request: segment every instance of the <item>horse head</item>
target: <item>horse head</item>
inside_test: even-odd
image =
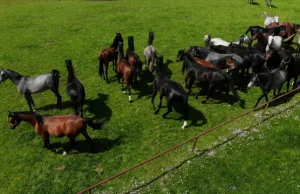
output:
[[[5,70],[6,69],[2,69],[0,73],[0,83],[3,82],[9,78],[6,73]]]
[[[21,123],[21,119],[18,118],[19,114],[20,113],[15,112],[11,112],[9,111],[8,117],[10,128],[10,129],[14,129]]]
[[[252,78],[248,84],[247,86],[248,88],[256,86],[259,86],[259,82],[260,82],[259,78],[257,74],[254,74]]]
[[[179,50],[177,56],[176,62],[183,61],[184,59],[184,48],[183,50]]]
[[[123,39],[121,33],[117,32],[116,35],[115,39],[116,39],[118,44],[121,45],[119,44],[123,44]]]

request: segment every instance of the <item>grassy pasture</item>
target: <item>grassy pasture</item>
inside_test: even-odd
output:
[[[251,25],[263,25],[263,19],[259,15],[266,10],[270,15],[279,14],[280,21],[291,21],[299,24],[299,7],[296,0],[274,1],[275,9],[265,8],[262,0],[257,1],[258,5],[248,6],[246,1],[228,0],[223,2],[215,0],[209,1],[200,0],[178,1],[171,0],[159,1],[85,1],[79,0],[67,1],[1,0],[0,5],[0,65],[4,68],[12,69],[24,75],[37,75],[57,68],[61,73],[60,91],[63,99],[63,110],[59,111],[54,108],[56,100],[53,94],[49,91],[33,96],[38,112],[48,114],[67,114],[73,112],[65,91],[67,76],[64,60],[72,59],[76,74],[86,88],[87,100],[84,113],[86,117],[107,117],[111,118],[101,132],[87,129],[97,148],[97,154],[88,154],[88,146],[80,134],[77,139],[77,145],[69,156],[61,156],[62,147],[67,147],[67,138],[50,138],[51,143],[60,151],[56,154],[43,148],[42,138],[36,134],[28,124],[22,123],[16,130],[8,130],[7,110],[16,111],[28,110],[27,103],[10,81],[0,84],[2,101],[0,115],[0,170],[0,193],[74,193],[117,173],[205,130],[252,108],[261,92],[258,88],[252,88],[247,92],[237,91],[246,102],[245,108],[241,108],[237,103],[230,107],[223,95],[216,95],[213,102],[203,105],[200,101],[206,97],[201,95],[197,101],[194,97],[189,98],[190,110],[189,128],[181,130],[182,121],[180,115],[174,111],[165,120],[161,119],[162,112],[166,111],[165,102],[163,108],[158,115],[154,115],[150,101],[151,91],[151,83],[141,82],[133,91],[133,103],[129,105],[127,95],[123,94],[110,67],[109,74],[112,83],[108,84],[98,77],[98,67],[97,54],[99,50],[110,45],[116,32],[121,32],[127,46],[127,36],[134,35],[136,51],[141,55],[147,43],[147,37],[150,30],[155,32],[154,46],[167,63],[165,70],[171,78],[183,84],[184,77],[180,74],[181,64],[175,62],[178,50],[193,45],[203,45],[203,37],[205,33],[211,33],[213,37],[220,37],[226,40],[235,40]],[[299,152],[299,96],[295,95],[292,99],[286,99],[268,109],[267,116],[261,116],[260,112],[256,112],[201,138],[197,146],[198,154],[190,153],[191,143],[178,149],[95,190],[99,193],[124,193],[132,191],[137,188],[137,193],[299,193]]]

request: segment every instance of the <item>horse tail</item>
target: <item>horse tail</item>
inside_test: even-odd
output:
[[[104,61],[103,55],[100,55],[99,58],[99,73],[100,77],[102,77],[104,73],[104,69],[103,65]]]
[[[240,98],[236,90],[235,90],[232,78],[229,74],[225,73],[227,81],[228,86],[230,90],[233,94],[235,98],[239,101],[240,101]]]

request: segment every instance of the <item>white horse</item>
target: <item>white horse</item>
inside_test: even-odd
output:
[[[223,45],[221,46],[229,46],[230,43],[238,45],[243,45],[241,44],[245,43],[249,45],[252,43],[251,39],[246,35],[245,34],[241,36],[239,40],[232,42],[228,42],[220,38],[211,38],[211,35],[209,34],[207,34],[204,36],[205,46],[208,50],[211,46]]]
[[[275,51],[280,51],[281,49],[283,40],[281,36],[277,36],[269,35],[268,38],[268,42],[266,47],[266,51],[270,50],[270,48],[277,50]]]
[[[263,12],[262,15],[264,18],[265,16],[264,27],[265,27],[272,23],[276,22],[277,24],[279,21],[279,17],[280,16],[276,15],[273,17],[268,15],[267,12]]]

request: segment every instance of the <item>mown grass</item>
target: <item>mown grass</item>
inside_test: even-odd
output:
[[[127,96],[123,94],[110,67],[111,84],[107,84],[97,75],[98,69],[97,54],[99,50],[110,45],[116,32],[121,32],[127,44],[127,36],[134,35],[136,51],[142,56],[142,52],[147,43],[147,35],[150,30],[155,32],[154,44],[159,54],[169,61],[165,70],[171,78],[183,84],[183,77],[180,72],[181,64],[175,62],[178,50],[194,45],[203,45],[203,37],[205,33],[211,33],[213,37],[221,37],[227,40],[236,40],[246,29],[249,25],[263,25],[263,20],[259,14],[266,10],[270,15],[279,14],[281,21],[290,21],[300,23],[297,13],[297,1],[275,2],[276,9],[266,9],[260,1],[258,5],[250,6],[243,1],[229,0],[225,2],[214,1],[156,1],[104,1],[96,2],[75,0],[71,1],[29,1],[2,0],[0,4],[1,41],[0,48],[0,63],[2,67],[12,69],[24,75],[37,75],[57,68],[61,73],[60,91],[63,97],[64,107],[61,111],[54,109],[55,96],[49,91],[33,96],[39,112],[47,114],[67,114],[73,112],[65,91],[67,73],[63,60],[72,59],[78,79],[84,84],[87,95],[85,117],[111,118],[102,131],[88,131],[97,147],[97,154],[88,154],[88,147],[83,137],[78,135],[76,149],[66,157],[61,155],[62,147],[66,147],[67,138],[51,138],[51,141],[60,152],[54,153],[43,148],[42,138],[36,134],[28,124],[22,123],[16,130],[8,130],[7,110],[14,111],[28,110],[25,99],[18,93],[14,85],[9,81],[0,85],[2,102],[0,116],[1,133],[0,138],[0,193],[74,193],[115,174],[209,128],[252,108],[261,92],[257,87],[244,92],[239,91],[240,97],[246,101],[245,108],[241,108],[237,103],[230,107],[223,95],[215,96],[213,102],[204,105],[200,103],[204,96],[197,100],[192,97],[189,99],[190,111],[189,127],[183,131],[180,127],[182,123],[180,114],[174,112],[169,115],[168,119],[162,120],[160,115],[167,110],[165,106],[158,115],[154,115],[150,101],[151,91],[151,83],[141,82],[133,91],[133,103],[129,105]],[[128,192],[140,187],[136,192],[153,193],[225,193],[230,192],[243,193],[293,193],[296,189],[295,184],[298,180],[296,176],[297,150],[297,129],[297,106],[289,109],[292,119],[281,118],[280,115],[287,115],[285,111],[272,117],[270,122],[253,114],[237,121],[202,138],[197,145],[199,156],[189,151],[190,144],[156,160],[95,190],[96,192],[117,193]],[[232,145],[225,144],[218,147],[214,156],[207,156],[200,151],[210,149],[234,136],[233,132],[244,130],[250,131],[250,126],[259,124],[259,132],[232,140]],[[287,100],[269,108],[271,113],[277,112],[282,103],[291,106],[300,99],[296,94],[291,101]],[[276,176],[279,168],[282,176]],[[250,142],[249,137],[255,138]],[[263,134],[263,139],[258,138]]]

